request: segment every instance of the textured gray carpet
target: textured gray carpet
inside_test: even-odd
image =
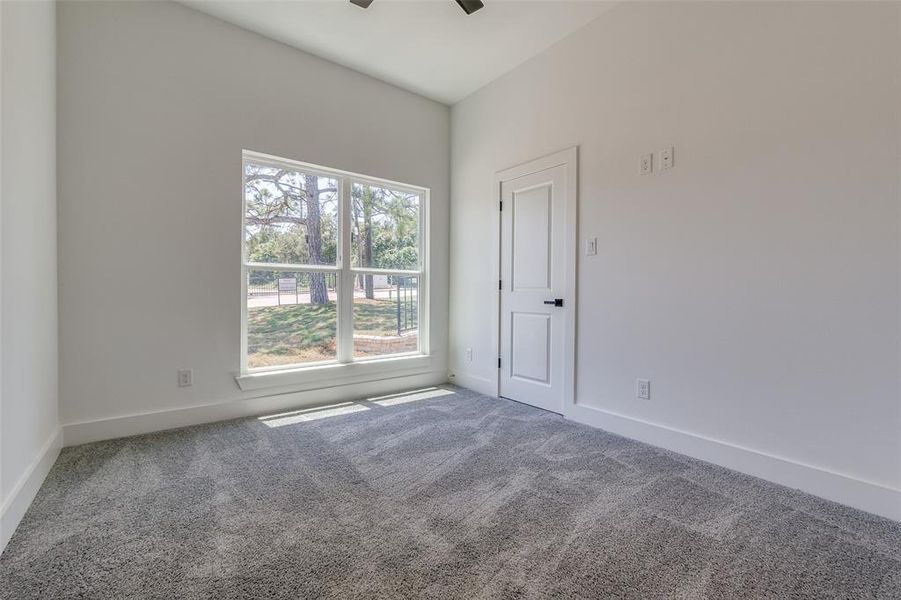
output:
[[[401,396],[265,419],[245,419],[65,449],[0,561],[0,597],[7,598],[462,598],[691,598],[786,597],[901,598],[901,525],[896,523],[586,427],[513,402],[494,400],[463,390],[449,388],[419,395]]]

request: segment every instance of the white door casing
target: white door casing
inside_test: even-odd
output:
[[[525,164],[498,174],[498,191],[500,195],[499,341],[498,395],[561,414],[567,413],[574,397],[574,383],[576,236],[576,148]],[[554,305],[557,299],[562,300],[562,306]]]

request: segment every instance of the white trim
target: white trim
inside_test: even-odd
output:
[[[240,328],[239,353],[239,370],[242,375],[248,371],[248,346],[247,342],[248,320],[248,309],[247,304],[249,272],[246,266],[247,262],[246,243],[246,195],[247,185],[246,180],[248,151],[244,150],[241,157],[241,181],[240,196],[241,224],[238,232],[241,250],[240,287],[240,314],[239,318]]]
[[[901,490],[888,487],[811,465],[722,441],[582,404],[575,404],[566,416],[575,421],[715,464],[809,493],[819,497],[892,519],[901,521]]]
[[[336,273],[342,271],[341,266],[311,264],[307,265],[301,264],[271,263],[247,262],[243,266],[249,271],[277,271],[300,272],[317,273],[321,272]]]
[[[534,160],[497,172],[494,183],[494,203],[502,200],[502,186],[503,182],[563,165],[566,170],[566,217],[565,221],[566,235],[566,287],[565,300],[568,307],[566,317],[563,414],[567,417],[575,404],[576,343],[578,255],[578,146],[568,148]],[[500,330],[501,292],[495,283],[501,279],[501,215],[496,204],[492,211],[493,219],[491,230],[494,236],[491,246],[494,254],[491,259],[494,302],[491,328],[492,346],[497,352],[497,356],[501,357]],[[483,392],[495,397],[500,396],[500,369],[493,376],[493,392]]]
[[[188,426],[324,405],[445,383],[448,377],[444,371],[429,371],[418,374],[385,378],[363,384],[357,383],[306,391],[264,395],[218,403],[113,417],[104,419],[77,422],[63,425],[65,445],[72,446],[96,441],[119,438]]]
[[[431,371],[433,358],[416,353],[387,357],[361,360],[351,363],[320,363],[315,366],[274,370],[252,371],[234,378],[242,391],[251,391],[263,389],[282,388],[286,392],[304,391],[319,388],[372,381],[400,375],[413,375]]]
[[[449,381],[454,384],[490,397],[497,398],[497,387],[492,379],[459,371],[449,373]]]
[[[0,553],[2,553],[35,497],[51,468],[55,462],[63,445],[63,432],[60,427],[56,427],[31,463],[4,500],[0,509]]]
[[[577,159],[578,146],[573,146],[563,150],[499,171],[496,175],[496,181],[501,182],[516,179],[524,176],[553,168],[557,166],[562,166],[576,165]]]
[[[393,275],[418,277],[422,276],[422,271],[412,270],[401,270],[376,268],[354,267],[350,267],[348,270],[355,275],[365,274],[380,275]]]
[[[340,364],[348,364],[353,362],[353,330],[354,274],[345,265],[349,267],[352,262],[351,217],[352,189],[352,181],[348,178],[341,178],[339,189],[338,257],[338,264],[340,268],[337,285],[337,311],[336,315],[337,359]]]
[[[354,182],[372,185],[380,187],[390,187],[398,191],[418,194],[429,189],[428,188],[415,185],[371,176],[358,173],[285,158],[245,149],[241,152],[245,158],[250,157],[254,163],[268,165],[276,168],[299,169],[334,178],[343,178],[348,177],[354,179]]]
[[[419,209],[420,227],[419,233],[420,267],[420,272],[417,276],[417,319],[419,352],[426,355],[432,355],[430,334],[431,328],[430,314],[431,256],[431,189],[423,188]]]

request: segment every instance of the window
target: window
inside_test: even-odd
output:
[[[419,316],[425,312],[424,259],[428,190],[245,151],[243,163],[243,320],[242,372],[342,364],[379,358],[427,354],[425,328]]]

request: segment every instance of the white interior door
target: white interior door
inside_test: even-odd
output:
[[[567,286],[567,260],[572,254],[566,251],[567,237],[566,219],[567,215],[566,166],[560,165],[501,182],[501,234],[500,363],[499,391],[501,396],[559,413],[563,412],[565,385],[567,319],[572,311],[573,298],[565,297]]]

